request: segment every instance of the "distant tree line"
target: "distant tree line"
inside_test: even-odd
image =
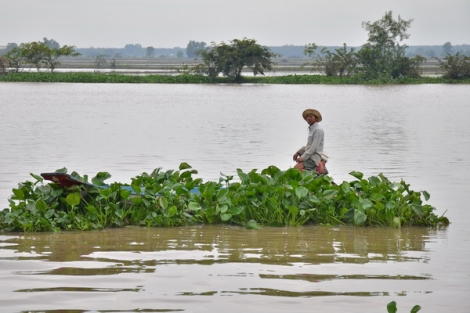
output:
[[[152,46],[144,47],[139,44],[127,44],[122,48],[96,48],[92,47],[88,48],[77,48],[76,50],[84,57],[95,58],[100,55],[105,55],[112,58],[166,58],[170,57],[181,58],[185,57],[185,49],[180,47],[168,48],[156,48]]]
[[[199,42],[191,40],[185,48],[181,47],[168,48],[144,47],[139,44],[126,44],[124,48],[102,48],[98,47],[80,48],[75,48],[75,51],[79,53],[83,57],[95,58],[103,54],[109,58],[186,58],[193,58],[197,57],[195,52],[208,46],[205,42]],[[409,57],[420,55],[426,58],[439,57],[443,57],[449,54],[459,53],[462,55],[470,56],[470,44],[458,45],[452,45],[449,41],[442,45],[423,45],[407,46],[405,50],[405,55]],[[267,46],[272,52],[283,58],[305,58],[304,50],[306,46],[288,45],[281,46]],[[344,46],[318,46],[318,53],[322,55],[321,51],[325,49],[328,51],[333,51]],[[13,48],[19,45],[15,43],[9,43],[4,50],[0,49],[0,55],[4,55]],[[360,49],[360,46],[348,46],[348,48]]]

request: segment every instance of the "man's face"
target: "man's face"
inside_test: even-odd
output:
[[[311,125],[316,122],[316,118],[314,114],[308,114],[305,118],[305,119],[309,125]]]

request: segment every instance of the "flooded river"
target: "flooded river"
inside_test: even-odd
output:
[[[374,228],[313,226],[280,228],[264,227],[254,231],[232,226],[198,226],[171,228],[129,228],[87,232],[33,233],[0,233],[0,311],[9,313],[36,312],[285,312],[386,312],[386,304],[396,300],[399,312],[408,312],[418,303],[424,312],[468,312],[470,308],[469,224],[470,176],[470,105],[470,86],[463,85],[369,86],[278,85],[174,85],[1,83],[0,100],[3,111],[0,117],[0,209],[7,208],[11,190],[20,182],[32,179],[28,173],[50,172],[62,167],[92,176],[101,170],[112,174],[110,181],[129,182],[131,177],[157,168],[176,169],[181,162],[189,162],[204,180],[217,180],[220,174],[236,175],[236,169],[262,169],[272,165],[285,169],[293,166],[292,155],[306,140],[307,125],[301,118],[302,109],[312,107],[321,111],[326,135],[325,149],[331,157],[327,167],[335,181],[352,180],[351,171],[361,171],[367,176],[383,173],[392,180],[405,180],[415,190],[426,190],[432,195],[428,202],[451,220],[451,226],[441,229],[419,228]]]

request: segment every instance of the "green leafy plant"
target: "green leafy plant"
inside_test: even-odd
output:
[[[396,303],[397,302],[393,301],[387,304],[387,312],[390,313],[395,313],[397,312],[397,308]],[[411,309],[410,313],[417,313],[422,308],[418,305],[416,305]]]
[[[328,176],[319,176],[311,172],[300,172],[293,168],[283,171],[272,165],[260,172],[253,170],[247,173],[237,169],[238,180],[222,174],[218,182],[206,181],[192,176],[198,173],[188,163],[182,163],[177,170],[162,171],[159,167],[149,174],[145,172],[133,178],[130,184],[113,183],[108,185],[103,182],[112,176],[106,172],[100,172],[88,182],[88,175],[81,176],[75,172],[71,174],[80,184],[68,188],[53,182],[46,183],[41,176],[31,174],[35,181],[25,181],[12,190],[13,195],[9,199],[9,207],[0,212],[0,229],[11,231],[26,231],[90,230],[131,225],[151,227],[158,226],[176,226],[196,224],[232,224],[254,229],[261,225],[278,226],[299,226],[308,224],[327,225],[381,226],[393,227],[449,225],[448,219],[434,214],[434,207],[422,202],[429,200],[430,195],[425,191],[413,191],[403,180],[398,183],[390,181],[382,174],[365,179],[361,172],[350,172],[355,179],[337,184]],[[63,168],[55,172],[66,173],[67,169]]]

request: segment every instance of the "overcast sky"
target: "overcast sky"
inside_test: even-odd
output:
[[[391,10],[395,19],[400,15],[405,20],[414,19],[408,32],[412,35],[405,43],[409,45],[442,45],[448,41],[453,45],[470,44],[470,0],[283,0],[81,0],[0,0],[1,13],[0,20],[0,47],[12,42],[19,44],[24,42],[39,41],[45,37],[56,40],[61,45],[74,45],[79,48],[94,47],[106,47],[121,48],[128,44],[140,44],[144,47],[151,46],[158,48],[186,47],[190,40],[203,41],[207,43],[246,38],[255,39],[259,44],[267,46],[302,45],[313,42],[319,45],[338,45],[360,46],[367,41],[367,32],[361,27],[364,21],[375,21]]]

